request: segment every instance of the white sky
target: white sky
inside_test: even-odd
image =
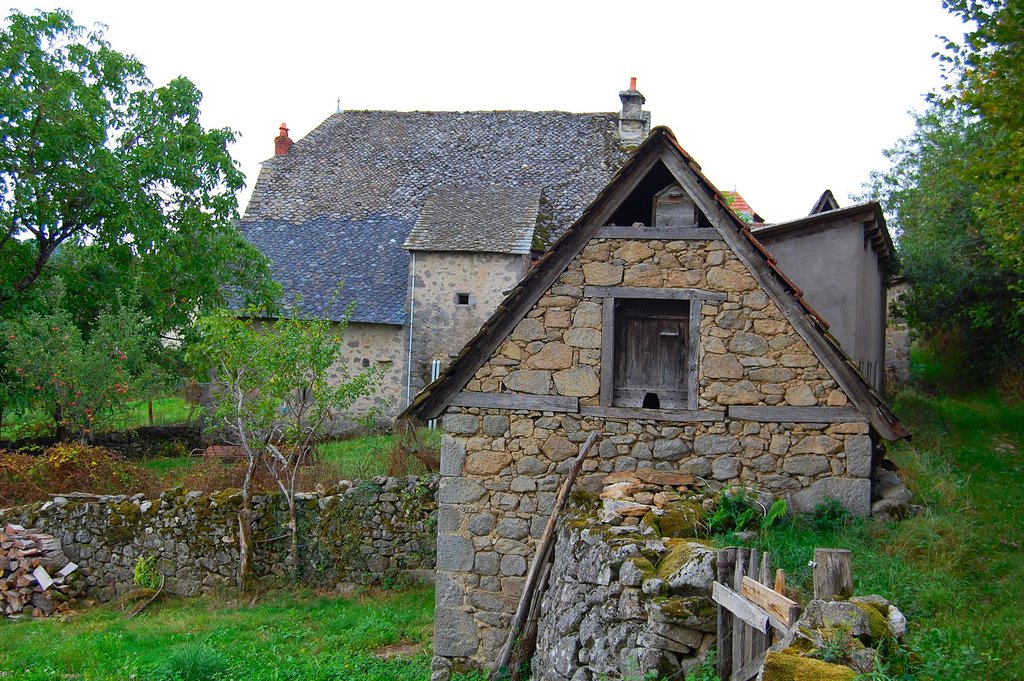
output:
[[[335,110],[337,96],[345,109],[454,110],[527,109],[531,110],[618,111],[618,93],[636,75],[655,125],[668,125],[720,189],[737,189],[769,222],[803,216],[826,187],[846,206],[871,171],[885,166],[881,150],[913,129],[907,110],[922,107],[922,95],[940,84],[939,67],[931,55],[943,45],[935,35],[961,36],[963,25],[943,11],[940,0],[810,0],[806,1],[720,0],[658,2],[533,0],[452,2],[342,1],[243,2],[178,0],[174,2],[69,0],[14,4],[23,11],[63,6],[83,25],[104,22],[113,48],[137,55],[157,85],[183,73],[204,92],[204,124],[235,129],[240,137],[233,151],[249,182],[239,201],[243,209],[262,160],[272,155],[278,124],[288,122],[293,140],[302,137]]]

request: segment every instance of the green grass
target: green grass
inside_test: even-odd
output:
[[[230,596],[223,598],[171,599],[155,604],[131,621],[111,605],[93,608],[64,623],[53,621],[0,622],[0,676],[36,681],[46,679],[205,679],[267,681],[289,679],[315,681],[331,679],[418,680],[428,678],[434,601],[432,588],[420,587],[405,591],[379,593],[352,599],[317,595],[306,590],[270,593],[250,608],[248,600]],[[377,656],[390,648],[402,653],[388,662]]]
[[[787,570],[787,582],[809,595],[812,590],[809,563],[815,547],[847,548],[853,551],[855,588],[857,594],[878,593],[890,598],[907,614],[911,626],[908,641],[919,662],[916,680],[967,679],[1019,679],[1024,665],[1024,620],[1019,613],[1024,597],[1024,563],[1021,559],[1021,543],[1024,539],[1024,405],[1008,402],[991,393],[971,396],[926,397],[907,390],[896,398],[896,411],[914,434],[913,442],[893,445],[889,453],[918,499],[928,507],[924,514],[895,524],[853,520],[816,527],[806,520],[766,533],[755,543],[772,553],[774,564]]]
[[[368,435],[349,439],[327,441],[318,445],[318,453],[324,462],[336,466],[342,478],[355,478],[364,479],[376,476],[386,475],[389,452],[394,440],[394,435]]]

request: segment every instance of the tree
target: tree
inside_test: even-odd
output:
[[[280,490],[288,508],[290,542],[288,564],[293,577],[298,570],[298,533],[296,496],[299,472],[328,421],[342,418],[357,399],[370,395],[378,383],[382,372],[374,366],[352,376],[339,360],[351,305],[340,324],[323,319],[303,319],[296,305],[290,315],[264,324],[265,314],[252,308],[242,316],[225,308],[197,320],[197,341],[190,346],[187,357],[200,375],[210,376],[215,421],[232,443],[242,448],[246,463],[239,520],[240,565],[238,583],[243,592],[250,587],[253,547],[251,539],[253,478],[258,468],[266,469]]]
[[[952,368],[959,367],[965,377],[988,378],[988,370],[1009,366],[1024,370],[1024,119],[1024,104],[1019,94],[1024,86],[1024,0],[944,0],[944,6],[965,21],[968,29],[962,40],[947,40],[946,49],[937,55],[945,66],[947,86],[928,98],[928,110],[916,117],[916,130],[885,153],[891,162],[890,170],[872,174],[868,194],[879,198],[897,231],[897,245],[904,272],[912,286],[904,307],[909,321],[920,337],[928,339]]]
[[[140,314],[129,304],[106,307],[100,311],[95,328],[88,337],[84,337],[67,312],[57,305],[48,313],[31,312],[14,321],[0,322],[0,347],[7,372],[4,389],[11,401],[23,407],[35,408],[51,416],[60,440],[72,434],[84,443],[92,431],[107,424],[126,408],[129,401],[143,397],[162,379],[161,372],[151,360],[159,350],[153,337],[148,333]]]
[[[100,30],[89,31],[75,24],[69,13],[59,10],[28,15],[14,12],[0,34],[0,305],[12,316],[25,308],[29,294],[53,272],[63,277],[70,301],[110,298],[113,290],[133,290],[151,325],[160,330],[184,328],[198,309],[209,309],[231,300],[268,301],[275,292],[266,261],[231,224],[237,213],[236,195],[244,179],[227,150],[235,135],[228,128],[205,130],[199,121],[201,92],[184,76],[153,88],[140,62],[111,48]]]

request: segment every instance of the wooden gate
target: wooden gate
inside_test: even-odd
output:
[[[784,577],[780,570],[776,577],[775,590],[771,585],[770,555],[754,549],[740,548],[728,548],[719,552],[717,563],[717,580],[713,585],[713,598],[718,605],[717,656],[717,672],[721,681],[748,681],[756,677],[763,662],[766,650],[772,643],[772,630],[785,632],[798,620],[800,607],[781,593],[784,588]]]

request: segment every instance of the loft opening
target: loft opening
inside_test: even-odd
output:
[[[614,381],[612,405],[653,409],[686,409],[688,400],[688,356],[691,349],[689,334],[691,300],[659,300],[621,299],[614,302]]]
[[[662,162],[658,161],[613,214],[608,224],[622,226],[631,226],[637,223],[647,226],[710,228],[711,224],[701,211],[697,210],[692,200],[678,184],[674,177]]]

